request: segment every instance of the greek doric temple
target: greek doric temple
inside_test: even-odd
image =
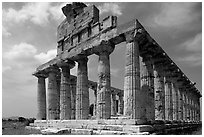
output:
[[[185,122],[198,123],[200,120],[200,100],[201,94],[195,86],[175,63],[171,59],[158,43],[154,40],[137,19],[131,21],[122,25],[117,26],[117,16],[108,16],[99,22],[99,10],[93,5],[88,6],[82,3],[68,4],[61,9],[66,17],[62,23],[57,27],[57,53],[56,57],[38,67],[33,74],[38,79],[37,88],[37,119],[35,122],[36,125],[41,124],[46,121],[60,120],[68,121],[67,125],[87,120],[87,123],[96,122],[95,127],[101,119],[110,124],[114,119],[117,126],[119,122],[128,125],[150,125],[154,123],[187,123]],[[125,42],[126,50],[126,60],[124,80],[124,89],[118,89],[111,86],[110,65],[110,54],[112,54],[117,46],[120,42]],[[98,56],[98,82],[90,81],[88,77],[88,66],[87,68],[88,56],[95,54]],[[92,107],[94,116],[90,116],[89,89],[94,90],[94,94],[95,102]],[[77,76],[70,75],[70,70],[75,66],[76,62],[78,63]],[[48,80],[46,92],[46,77]]]

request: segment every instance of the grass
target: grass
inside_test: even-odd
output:
[[[25,128],[29,123],[27,121],[23,122],[13,121],[3,121],[2,124],[2,135],[23,135],[36,134],[40,134],[42,133],[38,130],[33,130],[35,129],[31,130],[25,129]]]

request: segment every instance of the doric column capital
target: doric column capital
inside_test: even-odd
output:
[[[75,66],[75,62],[71,60],[67,60],[69,59],[66,60],[62,61],[64,60],[59,60],[57,63],[58,66],[62,68],[66,67],[67,68],[71,69]]]
[[[38,78],[40,77],[47,78],[49,76],[44,72],[36,72],[38,73],[34,73],[32,74]]]
[[[88,59],[86,55],[83,55],[81,54],[77,56],[76,59],[76,61],[79,63],[83,63],[81,62],[86,63],[88,62]]]
[[[114,44],[109,41],[105,41],[103,40],[100,45],[94,48],[95,54],[100,55],[104,54],[107,55],[111,54],[114,50],[115,46]]]
[[[60,71],[58,67],[56,66],[50,66],[50,67],[46,69],[47,74],[48,73],[52,72],[55,73],[59,73]]]

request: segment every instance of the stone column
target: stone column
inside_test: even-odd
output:
[[[146,123],[145,109],[144,102],[145,99],[144,94],[140,89],[141,89],[140,82],[140,73],[139,46],[138,41],[134,40],[135,41],[126,44],[126,64],[125,69],[124,88],[124,114],[125,116],[136,120],[138,124]]]
[[[37,93],[37,120],[46,120],[46,93],[45,78],[48,76],[44,74],[33,74],[38,78]]]
[[[123,98],[122,94],[119,94],[119,104],[118,102],[119,106],[118,104],[119,110],[118,108],[118,113],[122,115],[123,114],[123,110],[124,106]]]
[[[66,120],[71,119],[71,98],[70,81],[70,69],[74,67],[75,63],[71,61],[66,62],[68,63],[62,62],[61,62],[57,65],[61,67],[61,76],[60,93],[60,119],[62,120]]]
[[[77,61],[78,63],[77,78],[76,101],[76,119],[88,119],[89,113],[89,98],[88,81],[88,77],[87,64],[88,58],[85,56],[80,56],[78,60]]]
[[[102,44],[98,46],[96,50],[96,54],[99,55],[98,68],[98,78],[97,95],[97,119],[109,119],[111,116],[111,93],[110,89],[111,85],[110,70],[110,61],[109,56],[113,51],[115,46],[108,42],[103,42]]]
[[[178,117],[179,121],[183,121],[183,97],[182,99],[183,95],[182,91],[179,87],[178,90]]]
[[[187,112],[186,117],[187,122],[190,121],[190,107],[188,106],[190,106],[189,102],[190,103],[188,90],[186,93],[186,114]]]
[[[58,72],[59,74],[59,69],[57,67],[51,66],[48,70],[49,74],[48,79],[48,120],[55,120],[59,119],[60,108],[59,107],[59,93],[57,85],[57,81],[56,77]]]
[[[173,121],[176,122],[179,120],[178,117],[178,90],[175,84],[176,83],[172,83],[172,100],[173,104],[172,102],[173,106]]]
[[[75,119],[76,105],[76,79],[74,78],[70,80],[70,84],[71,94],[71,110],[72,108],[71,115],[71,119]]]
[[[186,105],[187,107],[186,102],[186,91],[184,89],[183,94],[183,119],[185,123],[187,120],[187,110]]]
[[[97,89],[94,89],[95,102],[94,107],[94,112],[93,113],[95,117],[97,113]]]
[[[172,109],[173,111],[172,96],[172,87],[171,83],[167,77],[165,77],[165,119],[168,121],[166,122],[174,120],[173,119],[173,112]]]
[[[160,69],[154,65],[154,83],[155,99],[155,120],[160,121],[160,120],[163,121],[165,120],[165,98],[164,83],[164,77],[161,72],[161,70],[159,73],[158,69]]]
[[[112,92],[111,97],[111,116],[116,116],[116,94],[113,90]]]
[[[141,89],[143,93],[144,91],[145,97],[144,99],[147,101],[144,101],[145,106],[146,110],[146,115],[147,121],[152,122],[155,120],[155,107],[154,103],[155,105],[154,92],[154,80],[153,67],[151,59],[151,57],[146,57],[149,55],[145,55],[147,56],[142,58],[140,67],[141,73]]]

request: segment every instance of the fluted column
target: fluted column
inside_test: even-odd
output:
[[[177,88],[175,83],[172,83],[172,97],[173,111],[173,119],[174,121],[178,121],[178,88]]]
[[[111,96],[111,116],[116,116],[116,92],[115,94],[113,90]]]
[[[186,114],[187,112],[186,119],[188,121],[190,121],[190,106],[189,108],[190,104],[189,94],[187,90],[186,95]]]
[[[59,93],[57,85],[57,79],[56,77],[58,72],[59,74],[59,69],[56,67],[52,67],[54,66],[50,67],[48,71],[49,71],[48,82],[48,120],[54,120],[59,119],[60,108],[59,105],[60,100],[59,99]]]
[[[154,80],[153,71],[153,67],[151,59],[151,57],[143,57],[141,60],[140,66],[141,76],[141,89],[143,93],[144,91],[145,97],[144,99],[147,101],[144,101],[146,111],[146,115],[147,121],[152,122],[155,120],[155,105],[153,104],[155,104],[154,100],[155,102],[154,95]],[[147,54],[146,56],[148,56]]]
[[[171,83],[167,77],[165,77],[165,120],[170,121],[174,120],[173,119],[173,110],[172,112],[173,108],[173,106],[172,102],[173,104],[172,99],[172,87]]]
[[[111,93],[110,89],[111,85],[110,68],[110,62],[109,55],[113,52],[115,45],[111,45],[113,44],[106,41],[104,41],[101,45],[96,48],[96,53],[99,57],[98,64],[98,77],[97,94],[97,114],[96,118],[99,119],[109,119],[111,116]]]
[[[94,105],[94,111],[93,109],[94,113],[93,111],[94,116],[96,116],[97,110],[97,89],[94,89],[95,102]]]
[[[119,114],[123,114],[124,103],[122,94],[119,94],[119,100],[118,105],[119,109],[118,107],[118,112]]]
[[[145,123],[146,121],[145,111],[144,100],[145,100],[144,93],[139,89],[141,89],[140,82],[140,69],[139,50],[139,45],[137,40],[136,39],[132,42],[130,42],[126,44],[126,64],[125,69],[124,88],[124,115],[130,118],[135,119],[136,119],[137,123]]]
[[[78,60],[77,59],[78,64],[77,77],[77,83],[76,100],[76,119],[88,119],[89,113],[89,98],[88,81],[88,77],[87,64],[88,58],[84,56],[80,56]]]
[[[71,119],[71,98],[70,81],[70,69],[74,67],[75,63],[72,61],[67,61],[67,63],[63,62],[58,63],[58,66],[61,67],[61,75],[60,92],[60,119],[62,120],[66,120]]]
[[[39,120],[46,120],[46,91],[45,78],[48,76],[44,74],[33,74],[38,78],[37,93],[37,115],[36,119]]]
[[[183,95],[182,91],[179,87],[178,90],[178,118],[180,122],[183,121],[183,97],[182,99]]]
[[[70,82],[71,97],[71,110],[72,108],[71,113],[71,119],[75,119],[76,107],[76,79],[71,79]]]
[[[187,120],[187,106],[186,101],[187,103],[186,95],[186,91],[184,89],[183,94],[183,119],[185,123]]]
[[[155,99],[155,120],[160,120],[164,121],[165,119],[165,98],[164,83],[164,77],[161,72],[158,71],[158,66],[157,68],[155,64],[154,67],[154,83]]]

